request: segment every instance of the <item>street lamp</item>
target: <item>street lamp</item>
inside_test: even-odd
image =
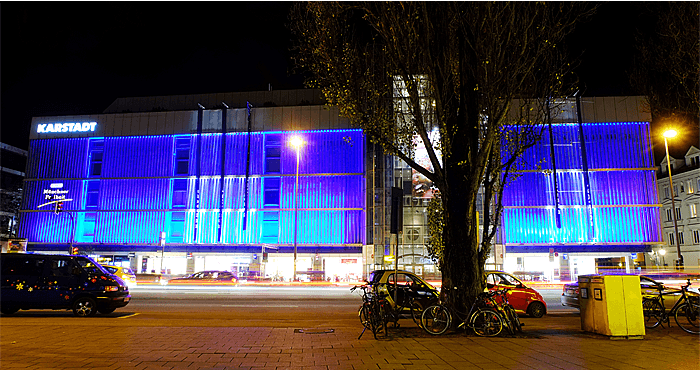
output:
[[[294,210],[294,248],[293,271],[293,281],[297,281],[297,234],[298,212],[298,195],[299,175],[299,171],[300,151],[305,143],[301,137],[295,135],[289,140],[289,144],[293,147],[296,153],[296,177],[294,195],[295,195]]]
[[[668,144],[667,139],[674,137],[678,134],[674,129],[669,129],[663,133],[666,153],[666,158],[668,169],[671,199],[672,203],[672,215],[674,227],[675,237],[678,259],[678,269],[683,270],[684,266],[683,257],[681,253],[679,236],[678,232],[676,215],[675,200],[674,188],[673,186],[670,159],[668,148]]]

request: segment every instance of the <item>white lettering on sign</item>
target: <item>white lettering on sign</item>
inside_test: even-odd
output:
[[[66,199],[69,190],[54,189],[43,189],[43,193],[45,201],[46,200],[62,200]]]
[[[59,188],[63,188],[63,183],[51,183],[50,186],[50,188],[54,189]]]
[[[59,123],[37,124],[37,133],[50,133],[73,132],[94,132],[97,124],[97,122],[68,122],[64,123]]]

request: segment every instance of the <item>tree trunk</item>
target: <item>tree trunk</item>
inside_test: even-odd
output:
[[[476,197],[476,192],[471,193],[464,185],[464,180],[458,183],[453,182],[447,194],[443,194],[444,218],[443,241],[445,246],[444,251],[444,262],[442,267],[443,281],[443,299],[452,304],[461,311],[468,309],[475,298],[484,289],[483,266],[480,262],[478,238],[477,217],[476,210],[469,205],[476,203],[471,199]],[[452,168],[448,179],[454,176],[463,178],[467,174],[457,168]]]

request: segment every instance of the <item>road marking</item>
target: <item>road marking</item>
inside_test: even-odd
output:
[[[264,305],[248,304],[250,305],[244,304],[236,304],[232,305],[222,305],[222,307],[272,307],[293,308],[297,308],[300,306],[296,305]]]
[[[120,319],[133,317],[139,315],[139,313],[135,313],[130,315],[124,316],[117,317]]]

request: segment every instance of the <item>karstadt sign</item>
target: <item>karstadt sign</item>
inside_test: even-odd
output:
[[[59,123],[37,124],[37,133],[54,133],[77,132],[94,132],[98,122],[67,122],[63,123]]]

